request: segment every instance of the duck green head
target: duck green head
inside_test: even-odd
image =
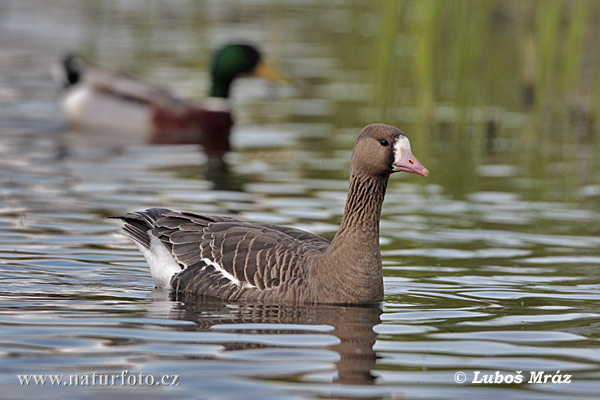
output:
[[[217,50],[214,56],[211,68],[211,73],[212,83],[210,95],[216,97],[228,98],[231,84],[237,77],[245,75],[260,77],[275,82],[281,82],[285,80],[281,74],[271,66],[263,61],[261,53],[254,46],[247,44],[228,44]]]

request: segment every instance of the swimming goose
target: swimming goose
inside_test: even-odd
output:
[[[269,64],[262,60],[261,54],[255,47],[245,44],[229,44],[224,46],[215,53],[212,64],[210,96],[201,105],[177,98],[159,88],[126,76],[120,75],[88,65],[79,56],[71,54],[64,58],[58,72],[65,90],[62,102],[63,109],[72,127],[79,130],[106,131],[141,136],[150,143],[165,144],[201,144],[207,153],[220,156],[230,149],[229,137],[233,121],[229,99],[231,84],[237,78],[243,75],[250,75],[276,82],[284,81],[282,75]]]
[[[268,303],[360,303],[378,302],[383,299],[382,264],[379,245],[379,220],[389,175],[395,172],[405,172],[428,176],[429,172],[412,154],[409,139],[399,129],[383,124],[372,124],[363,129],[356,142],[351,156],[349,189],[340,228],[331,242],[317,235],[297,229],[269,224],[248,223],[231,217],[202,215],[159,208],[128,214],[119,218],[125,221],[122,232],[132,239],[148,262],[155,284],[160,287],[233,301],[254,301]]]

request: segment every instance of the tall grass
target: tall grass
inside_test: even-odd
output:
[[[403,26],[400,20],[401,1],[392,0],[387,1],[383,0],[381,10],[381,28],[377,44],[376,60],[374,70],[374,98],[376,114],[374,119],[384,120],[387,119],[387,111],[390,105],[394,104],[394,97],[399,90],[400,84],[399,75],[396,67],[398,60],[396,54],[396,45],[399,32],[399,27]]]
[[[415,27],[413,31],[416,37],[416,41],[413,66],[417,93],[416,98],[416,103],[420,111],[420,116],[423,123],[427,124],[432,120],[435,94],[434,75],[435,46],[440,29],[443,13],[437,0],[424,0],[414,4],[414,9]]]
[[[381,19],[374,70],[374,103],[380,114],[390,116],[389,108],[417,106],[420,123],[428,125],[432,122],[451,124],[453,131],[464,140],[467,125],[487,123],[500,110],[499,122],[506,117],[502,111],[521,112],[534,119],[541,129],[528,130],[534,132],[568,131],[569,116],[585,114],[586,121],[593,121],[600,108],[600,78],[597,54],[599,50],[597,40],[590,39],[597,30],[595,26],[600,18],[600,2],[588,0],[538,0],[523,2],[519,0],[410,0],[406,1],[384,0],[379,3]],[[520,99],[525,91],[531,98],[531,107]],[[412,97],[405,96],[407,85],[413,88]]]

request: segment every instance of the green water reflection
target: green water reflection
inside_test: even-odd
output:
[[[205,165],[197,166],[196,150],[141,147],[101,159],[51,157],[56,136],[7,134],[2,150],[3,190],[8,206],[2,215],[4,278],[13,313],[2,328],[14,333],[4,349],[21,345],[20,326],[27,331],[35,318],[49,325],[35,340],[64,334],[64,326],[53,327],[47,319],[61,313],[86,320],[86,306],[105,317],[119,305],[133,314],[123,325],[129,328],[140,315],[160,321],[161,326],[136,325],[140,339],[131,358],[119,327],[104,335],[84,329],[72,336],[101,342],[90,346],[118,362],[127,357],[131,365],[153,366],[160,373],[179,370],[185,358],[188,382],[214,368],[214,361],[262,353],[230,353],[231,349],[212,349],[200,359],[187,358],[187,352],[203,344],[194,339],[183,348],[169,347],[162,335],[178,336],[168,321],[191,321],[186,329],[209,332],[215,316],[228,315],[237,323],[235,307],[218,305],[216,311],[146,298],[152,286],[145,263],[130,243],[115,235],[105,216],[158,204],[209,213],[227,213],[251,220],[266,219],[307,228],[331,238],[340,221],[350,152],[359,128],[377,120],[398,126],[410,136],[415,155],[431,170],[431,177],[392,176],[381,223],[386,297],[381,314],[351,317],[365,322],[367,362],[362,377],[375,384],[364,396],[399,394],[418,397],[426,384],[429,398],[465,397],[470,388],[453,384],[454,369],[572,368],[580,372],[578,394],[591,399],[598,386],[598,291],[600,183],[597,131],[600,91],[598,34],[600,3],[594,1],[440,0],[303,2],[289,1],[66,1],[47,13],[55,31],[25,35],[31,56],[20,64],[0,57],[12,73],[0,78],[5,86],[16,85],[14,102],[30,113],[32,98],[55,104],[44,70],[67,47],[78,49],[96,63],[135,75],[196,100],[208,93],[207,71],[211,50],[224,41],[246,39],[260,44],[268,58],[287,72],[293,83],[283,89],[242,81],[233,89],[238,140],[229,171],[206,180]],[[336,368],[324,373],[292,368],[302,350],[279,348],[275,333],[261,344],[287,362],[292,372],[258,378],[252,375],[254,363],[269,371],[271,359],[221,366],[221,370],[239,368],[234,384],[263,380],[262,390],[274,382],[302,383],[310,395],[327,396]],[[36,0],[21,0],[0,4],[0,25],[10,33],[35,32]],[[68,342],[30,350],[43,358],[61,355]],[[512,387],[510,394],[540,398],[546,388]],[[511,397],[501,388],[477,388],[477,396]],[[72,344],[73,357],[92,364],[89,351]],[[349,350],[342,339],[343,349],[327,348],[326,362]],[[64,303],[36,296],[37,292],[65,295]],[[32,303],[22,317],[18,304],[26,294]],[[2,104],[11,104],[11,91],[0,91]],[[208,393],[224,394],[230,380]],[[188,385],[188,399],[203,388]],[[19,370],[23,355],[13,357],[14,370]],[[317,354],[321,351],[308,342],[301,345]],[[572,394],[562,386],[555,398]],[[12,21],[19,8],[21,23]],[[355,331],[338,329],[351,338]],[[13,79],[20,70],[27,79]],[[203,385],[214,377],[203,374]],[[59,359],[66,366],[73,359]]]

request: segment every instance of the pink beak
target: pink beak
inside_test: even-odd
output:
[[[426,177],[430,175],[428,169],[423,166],[412,153],[410,150],[402,149],[402,156],[400,161],[393,164],[393,172],[406,172],[424,176]]]

